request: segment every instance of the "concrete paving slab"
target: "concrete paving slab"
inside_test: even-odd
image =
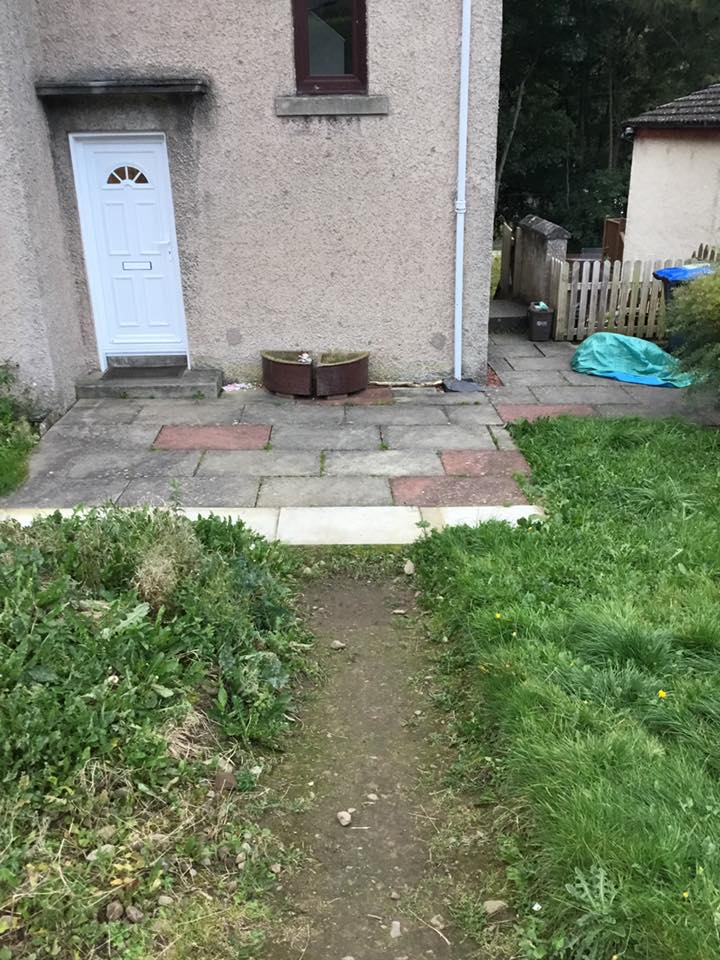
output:
[[[62,472],[62,476],[75,479],[116,476],[128,479],[140,477],[192,476],[197,466],[200,458],[200,452],[164,451],[154,451],[128,447],[93,444],[81,455],[74,458],[67,463]]]
[[[447,393],[435,387],[411,387],[407,388],[392,388],[396,406],[408,404],[420,404],[429,406],[436,405],[443,406],[462,405],[472,402],[470,394],[456,393]]]
[[[327,454],[325,465],[325,474],[329,476],[346,476],[359,475],[388,477],[408,475],[418,476],[423,475],[442,475],[443,471],[439,456],[433,451],[414,451],[384,450],[373,452],[331,452]]]
[[[564,370],[562,376],[568,385],[582,387],[590,387],[611,388],[618,384],[618,382],[607,378],[578,373],[572,370]]]
[[[527,501],[519,486],[510,476],[498,474],[492,475],[465,477],[456,476],[436,477],[404,477],[391,480],[392,493],[396,505],[436,506],[460,506],[525,504]]]
[[[498,357],[502,358],[517,357],[539,358],[543,356],[539,349],[531,342],[518,337],[513,339],[509,338],[498,341],[495,334],[489,339],[488,352],[488,357],[492,364]]]
[[[503,384],[505,388],[521,387],[547,386],[551,385],[564,386],[568,386],[568,380],[565,379],[567,372],[555,368],[547,369],[520,371],[512,371],[511,373],[503,375]]]
[[[203,458],[197,471],[198,476],[212,476],[230,474],[239,477],[260,477],[283,476],[287,477],[320,476],[320,451],[280,451],[272,449],[259,451],[238,451],[208,452]]]
[[[371,386],[367,389],[358,393],[345,396],[327,398],[319,401],[322,405],[332,406],[341,405],[354,406],[383,405],[392,404],[394,401],[392,389],[389,387]]]
[[[476,429],[467,428],[448,424],[447,426],[413,426],[387,427],[383,429],[383,438],[391,449],[412,450],[475,449],[494,449],[494,444],[486,426],[481,426]]]
[[[447,414],[451,424],[464,427],[474,428],[481,427],[488,424],[501,424],[502,422],[493,405],[487,400],[482,403],[471,406],[454,407],[447,410]]]
[[[277,532],[278,539],[288,544],[297,545],[347,544],[352,545],[387,545],[413,543],[421,533],[418,524],[421,519],[420,511],[414,507],[385,507],[346,507],[300,508],[285,507],[280,510]]]
[[[142,406],[136,402],[110,399],[106,400],[78,401],[67,411],[62,420],[68,423],[95,423],[100,422],[120,424],[130,424],[138,415]]]
[[[496,446],[499,451],[517,451],[517,446],[511,434],[505,426],[500,426],[490,425],[489,429]]]
[[[343,423],[345,418],[345,406],[336,406],[286,401],[281,404],[246,404],[242,422],[294,426],[292,427],[311,426],[317,426],[336,427]]]
[[[154,443],[154,449],[181,450],[261,450],[269,443],[271,427],[258,424],[240,424],[238,425],[166,425],[162,427]]]
[[[535,344],[539,352],[544,356],[566,356],[571,358],[578,345],[569,341],[540,341]]]
[[[270,507],[291,506],[321,507],[326,506],[376,506],[393,504],[387,479],[372,477],[324,477],[304,477],[301,482],[291,478],[267,478],[262,481],[258,499],[258,506]]]
[[[144,478],[130,481],[117,502],[121,506],[162,506],[177,502],[182,507],[208,507],[224,505],[236,507],[254,507],[256,503],[260,480],[256,478],[239,477],[226,474],[221,476]]]
[[[137,416],[137,423],[149,423],[157,425],[158,431],[164,424],[207,425],[236,423],[241,420],[244,408],[244,401],[234,394],[216,399],[203,401],[183,400],[145,400]]]
[[[121,476],[74,480],[52,476],[43,476],[29,481],[19,489],[0,500],[0,505],[5,508],[21,507],[54,508],[72,508],[82,504],[97,506],[109,501],[115,501],[120,497],[128,483],[127,479]]]
[[[418,425],[437,424],[447,425],[448,419],[445,408],[438,404],[408,404],[347,409],[346,420],[347,424],[364,425],[376,424],[381,425]]]
[[[336,425],[328,427],[321,425],[312,426],[274,425],[270,441],[274,450],[378,450],[381,442],[380,429],[376,426]]]
[[[96,420],[69,420],[65,416],[50,428],[43,438],[43,442],[46,446],[66,444],[91,446],[96,443],[119,443],[125,446],[140,446],[149,450],[159,431],[157,425],[149,423],[112,423],[102,419]]]
[[[487,388],[486,395],[490,402],[496,406],[500,403],[536,403],[537,399],[528,386],[523,385],[519,379],[516,384],[504,385],[498,388]]]
[[[570,358],[566,353],[546,357],[539,354],[537,357],[526,357],[520,356],[508,358],[514,370],[518,371],[531,370],[542,370],[553,369],[570,370]]]
[[[504,379],[505,375],[514,369],[506,357],[495,354],[490,354],[488,357],[488,361],[495,373],[499,375]]]
[[[595,412],[593,406],[586,404],[542,404],[538,403],[526,405],[522,404],[498,405],[498,411],[505,422],[512,422],[520,420],[533,421],[543,417],[556,417],[565,415],[580,416],[592,416]]]
[[[444,469],[448,475],[465,476],[480,476],[495,475],[512,477],[516,474],[530,475],[531,470],[524,456],[518,451],[481,451],[452,450],[443,452],[441,458]]]
[[[653,407],[662,406],[683,407],[687,401],[687,389],[656,387],[633,384],[623,384],[622,388],[625,395],[622,399],[618,397],[616,402],[623,402],[627,397]]]
[[[460,526],[464,525],[473,527],[485,522],[496,521],[506,522],[513,526],[517,525],[518,520],[543,515],[542,510],[534,505],[514,505],[512,506],[462,506],[438,508],[434,507],[424,507],[420,509],[423,522],[429,523],[431,529],[441,530],[447,527]]]
[[[619,383],[612,386],[585,386],[547,387],[537,386],[532,389],[540,403],[555,404],[590,404],[606,402],[622,402],[627,399],[628,395]]]

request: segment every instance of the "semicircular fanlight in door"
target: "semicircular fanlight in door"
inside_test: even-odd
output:
[[[115,168],[109,175],[106,182],[110,185],[116,185],[128,183],[133,184],[148,184],[149,182],[145,174],[137,167],[130,165],[124,165]]]

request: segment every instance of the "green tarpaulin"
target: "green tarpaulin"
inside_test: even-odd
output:
[[[574,353],[571,365],[576,372],[627,382],[662,387],[687,387],[693,382],[690,376],[680,371],[679,361],[656,344],[642,339],[611,333],[597,333],[584,340]]]

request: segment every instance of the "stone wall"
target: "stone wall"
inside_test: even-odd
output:
[[[536,216],[526,216],[517,226],[513,278],[513,297],[526,302],[547,300],[549,295],[550,263],[551,258],[565,259],[567,254],[567,242],[571,236],[569,232],[560,226]]]

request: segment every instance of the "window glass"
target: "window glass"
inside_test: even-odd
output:
[[[352,52],[353,12],[353,0],[309,0],[308,9],[309,63],[311,76],[339,76],[353,73]]]

